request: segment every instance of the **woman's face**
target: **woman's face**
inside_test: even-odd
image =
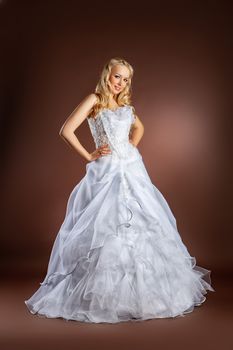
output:
[[[109,78],[109,85],[110,89],[113,94],[114,95],[119,94],[125,88],[128,83],[129,85],[129,79],[130,73],[127,67],[123,65],[117,64],[112,67],[111,72]]]

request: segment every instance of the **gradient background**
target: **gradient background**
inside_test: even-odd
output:
[[[233,28],[232,23],[232,6],[223,1],[185,1],[125,2],[102,1],[80,3],[74,0],[60,1],[20,1],[0,0],[1,69],[2,85],[1,94],[1,136],[2,168],[1,175],[2,203],[1,234],[1,299],[0,344],[3,350],[14,349],[119,349],[177,349],[218,348],[229,349],[233,346],[233,339],[230,331],[233,325],[232,280],[233,270],[232,237],[232,138],[231,77]],[[209,292],[205,303],[184,318],[174,319],[152,320],[139,324],[98,325],[64,321],[60,319],[42,319],[30,314],[24,303],[37,289],[45,274],[52,246],[65,215],[66,205],[70,192],[85,174],[86,161],[68,146],[59,136],[59,130],[66,119],[85,96],[93,92],[104,64],[114,56],[122,57],[129,61],[134,69],[132,103],[145,128],[145,133],[138,147],[152,181],[164,195],[176,218],[180,234],[191,255],[196,257],[197,265],[210,269],[214,293]],[[75,133],[88,152],[94,152],[94,144],[86,120]]]

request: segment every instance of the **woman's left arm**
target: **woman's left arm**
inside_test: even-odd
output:
[[[137,115],[135,115],[135,121],[132,125],[129,138],[129,142],[133,144],[136,147],[140,141],[144,133],[144,126]]]

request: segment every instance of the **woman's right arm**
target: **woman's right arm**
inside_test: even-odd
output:
[[[81,144],[76,136],[74,132],[82,123],[88,116],[97,100],[97,96],[93,93],[84,98],[80,103],[66,120],[60,129],[59,134],[66,143],[88,161],[95,159],[99,157],[98,151],[94,151],[94,155],[89,153]],[[104,149],[103,152],[104,154]]]

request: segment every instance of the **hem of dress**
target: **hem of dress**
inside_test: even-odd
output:
[[[125,322],[140,322],[152,320],[170,319],[174,319],[187,316],[189,314],[193,312],[196,307],[200,307],[206,301],[206,297],[204,295],[202,300],[198,303],[192,304],[186,308],[182,311],[177,313],[165,316],[152,315],[143,317],[135,317],[131,315],[131,317],[129,314],[125,314],[125,318],[120,319],[123,316],[119,316],[118,320],[112,321],[108,320],[101,320],[97,321],[90,318],[85,312],[81,313],[80,312],[80,316],[82,313],[85,317],[81,318],[70,317],[68,316],[63,314],[59,314],[51,315],[34,310],[33,306],[26,300],[23,301],[26,305],[29,312],[33,315],[40,318],[56,319],[60,319],[66,321],[71,321],[84,323],[103,324],[113,324]],[[204,294],[207,294],[207,290],[206,293]]]

